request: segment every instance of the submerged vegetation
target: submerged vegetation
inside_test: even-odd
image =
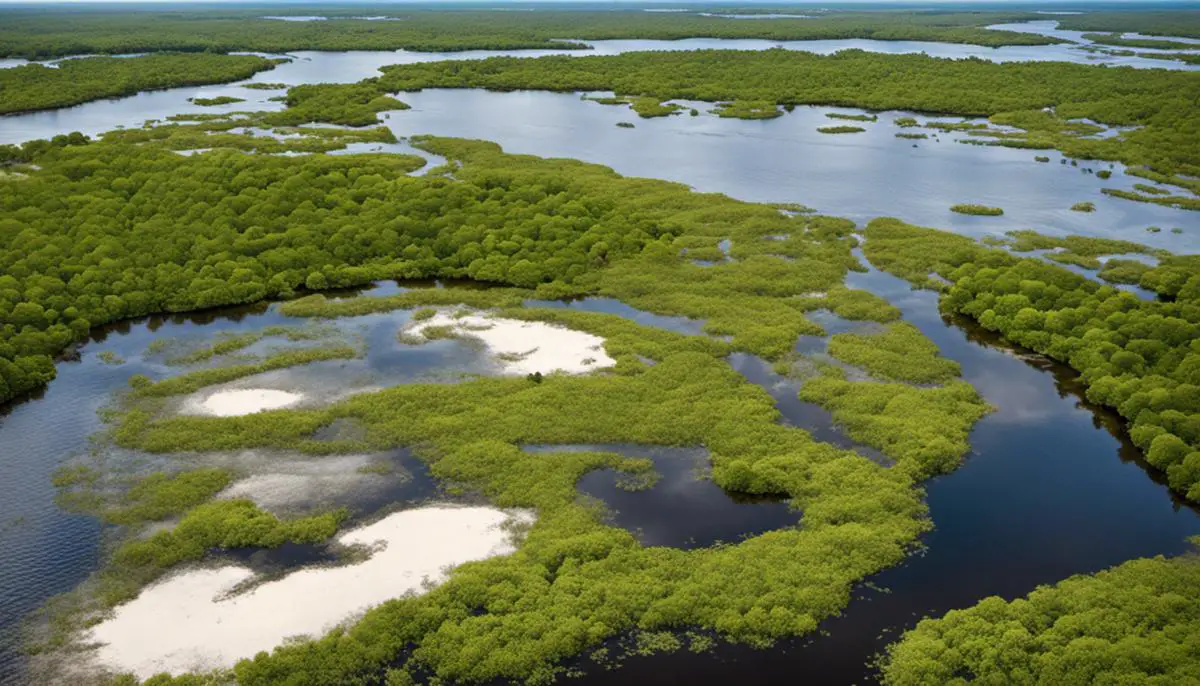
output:
[[[160,53],[145,56],[129,57],[91,57],[63,60],[54,67],[37,64],[24,65],[0,70],[0,114],[64,107],[102,98],[132,95],[141,91],[186,86],[222,83],[244,79],[275,66],[276,61],[252,55],[185,54]]]
[[[326,346],[278,352],[257,363],[200,369],[152,383],[144,376],[131,376],[130,383],[136,395],[148,397],[159,397],[193,392],[203,387],[279,369],[326,360],[349,359],[357,356],[360,352],[352,346],[342,345]]]

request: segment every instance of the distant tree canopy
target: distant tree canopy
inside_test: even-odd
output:
[[[309,8],[303,10],[329,17],[328,21],[283,21],[261,18],[266,9],[175,12],[111,12],[90,8],[86,11],[56,10],[3,10],[0,31],[0,55],[31,58],[93,53],[113,54],[167,50],[227,52],[245,50],[277,53],[296,50],[411,50],[430,51],[586,48],[581,44],[562,41],[613,39],[751,38],[773,40],[862,39],[893,40],[922,40],[985,45],[1044,45],[1062,41],[1034,34],[982,29],[992,24],[1042,18],[1029,12],[825,12],[813,18],[740,21],[691,13],[646,13],[639,8],[621,11],[567,11],[505,12],[458,10],[411,10],[383,13],[398,21],[373,21],[355,18],[363,9]]]
[[[1088,12],[1077,15],[1066,15],[1055,17],[1062,29],[1085,31],[1132,32],[1150,35],[1200,38],[1200,14],[1192,10],[1159,10],[1134,12],[1122,11],[1098,12]]]
[[[93,57],[64,60],[53,66],[33,64],[0,70],[0,114],[64,107],[102,98],[130,95],[146,90],[229,82],[248,78],[257,72],[273,68],[276,62],[262,57],[249,55],[185,54],[160,53],[151,55],[125,58]]]

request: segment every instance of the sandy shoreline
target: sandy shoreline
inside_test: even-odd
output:
[[[395,513],[377,522],[342,534],[337,541],[344,545],[361,545],[374,549],[368,560],[351,566],[306,568],[234,596],[226,596],[231,589],[255,576],[250,569],[238,566],[186,570],[144,589],[136,599],[116,608],[112,616],[89,631],[87,641],[100,644],[95,659],[114,672],[132,672],[141,680],[161,672],[176,673],[230,667],[239,660],[276,647],[292,636],[317,636],[387,600],[428,590],[427,584],[445,581],[447,569],[462,563],[510,553],[515,550],[510,533],[502,525],[511,522],[532,522],[531,511],[508,512],[493,508],[438,505]]]

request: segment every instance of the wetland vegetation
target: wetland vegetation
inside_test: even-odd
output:
[[[952,205],[950,209],[954,213],[982,216],[1002,216],[1004,212],[1002,208],[976,204],[965,203]]]
[[[844,125],[820,127],[816,131],[825,134],[839,134],[860,133],[865,131],[866,129],[858,126]]]
[[[1061,41],[1035,34],[985,29],[989,25],[1040,17],[1027,12],[963,12],[959,13],[885,12],[831,12],[817,18],[780,19],[767,22],[736,21],[690,13],[645,13],[639,8],[623,11],[557,11],[545,9],[527,13],[480,11],[440,11],[416,8],[389,14],[402,21],[374,21],[353,17],[353,12],[332,8],[327,21],[278,21],[262,17],[260,10],[224,10],[220,12],[30,12],[9,15],[0,34],[0,56],[36,58],[88,53],[114,54],[151,51],[214,52],[249,51],[276,53],[298,50],[405,50],[426,51],[541,49],[586,49],[586,45],[568,41],[611,39],[755,38],[774,40],[864,39],[909,41],[922,40],[985,45],[1050,45]]]
[[[433,88],[543,89],[565,91],[617,90],[618,95],[723,102],[733,99],[789,106],[809,104],[915,111],[990,117],[992,123],[1016,127],[1019,131],[990,130],[987,123],[930,123],[945,127],[979,129],[981,144],[1060,150],[1071,158],[1117,161],[1130,165],[1131,171],[1195,192],[1194,176],[1200,175],[1199,116],[1190,104],[1200,90],[1200,75],[1162,70],[1104,69],[1059,62],[996,63],[979,60],[947,60],[918,55],[888,55],[849,50],[826,56],[783,50],[753,52],[699,50],[682,52],[653,52],[591,57],[493,58],[471,62],[414,64],[384,68],[384,76],[370,82],[380,92]],[[1100,127],[1076,121],[1084,118],[1110,125],[1137,127],[1118,137],[1093,138]],[[1153,201],[1184,207],[1192,206],[1196,198],[1180,195]]]
[[[882,219],[873,221],[867,228],[866,254],[873,263],[914,283],[944,290],[943,308],[975,318],[984,326],[1023,346],[1065,362],[1080,372],[1089,400],[1115,408],[1128,422],[1132,441],[1146,452],[1146,460],[1167,475],[1170,487],[1194,502],[1200,499],[1200,429],[1194,372],[1200,358],[1194,347],[1200,325],[1200,275],[1193,255],[1164,260],[1141,276],[1141,283],[1173,300],[1146,301],[1036,259],[1018,258],[1003,250],[983,246],[969,239]],[[950,283],[947,287],[929,276],[934,274]]]
[[[925,619],[890,647],[884,665],[884,684],[899,686],[976,681],[1004,683],[1082,683],[1106,680],[1143,684],[1179,684],[1200,680],[1200,664],[1194,657],[1194,640],[1200,633],[1200,609],[1194,601],[1194,591],[1200,584],[1200,559],[1194,553],[1171,559],[1158,558],[1134,560],[1092,576],[1076,576],[1053,586],[1040,588],[1023,598],[1007,601],[998,597],[987,598],[972,608],[952,611],[937,619]]]
[[[763,53],[643,53],[627,57],[510,59],[394,67],[363,83],[293,86],[278,112],[189,115],[158,126],[0,147],[0,161],[20,175],[0,176],[0,224],[0,401],[22,398],[54,379],[56,358],[84,343],[99,325],[152,315],[283,300],[273,311],[323,322],[238,330],[197,343],[159,337],[142,350],[90,447],[55,475],[61,505],[119,528],[98,572],[54,611],[48,650],[74,660],[80,629],[169,573],[248,550],[331,544],[352,513],[327,504],[285,514],[227,492],[257,451],[278,462],[360,454],[354,478],[389,478],[395,465],[370,456],[410,450],[450,499],[533,513],[501,554],[482,557],[323,636],[299,637],[211,675],[165,674],[143,682],[157,686],[233,679],[247,686],[278,684],[549,681],[574,673],[580,656],[603,664],[621,640],[638,655],[731,642],[761,648],[819,631],[871,576],[906,560],[933,526],[923,482],[960,466],[977,423],[995,409],[921,328],[882,296],[846,285],[872,265],[940,295],[940,310],[1077,371],[1088,401],[1115,410],[1144,459],[1183,501],[1200,502],[1200,276],[1199,259],[1118,239],[1018,231],[984,241],[882,217],[865,225],[791,206],[749,203],[575,161],[509,154],[485,141],[416,136],[412,145],[447,162],[419,176],[423,158],[400,154],[325,155],[361,143],[396,143],[377,114],[407,107],[391,93],[426,87],[538,88],[617,92],[594,100],[658,118],[685,110],[671,99],[713,101],[718,117],[771,120],[804,103],[991,117],[991,122],[926,122],[928,128],[972,135],[985,144],[1060,149],[1069,156],[1131,163],[1129,173],[1161,185],[1104,191],[1188,208],[1199,190],[1194,75],[844,52],[828,57],[774,50]],[[262,23],[236,11],[231,16],[70,13],[51,31],[34,13],[0,30],[0,48],[12,54],[146,50],[565,47],[557,37],[808,36],[1042,44],[1054,39],[980,27],[1036,14],[830,13],[817,20],[742,22],[715,17],[540,11],[532,22],[499,13],[411,11],[391,23],[334,15],[327,21]],[[1006,601],[996,598],[922,622],[890,648],[882,664],[884,683],[1129,681],[1167,684],[1195,680],[1197,557],[1139,559]],[[386,344],[404,349],[466,346],[500,322],[537,340],[492,356],[500,365],[431,381],[368,387],[246,413],[188,413],[184,396],[260,374],[301,371],[368,355],[358,317],[393,321]],[[770,498],[787,522],[736,541],[704,547],[647,545],[584,496],[588,477],[612,471],[620,487],[642,491],[656,482],[655,461],[602,446],[632,445],[706,452],[699,478],[729,498]],[[777,397],[733,368],[734,352],[791,377],[790,397],[821,409],[865,456],[786,420]],[[598,342],[579,369],[511,372],[549,343],[546,330]],[[618,314],[536,305],[598,296],[679,327],[652,326]],[[829,313],[864,326],[832,334],[819,355],[797,341],[829,335]],[[391,279],[401,284],[380,296],[344,292]],[[1108,139],[1081,117],[1134,129]],[[1146,301],[1103,282],[1138,285],[1160,296]],[[1001,208],[956,204],[955,212],[999,216]],[[875,123],[877,114],[826,114],[831,119]],[[133,455],[132,472],[104,471]],[[115,366],[123,359],[106,350],[97,359]],[[137,682],[108,665],[116,684]],[[840,124],[822,133],[864,132]],[[196,61],[234,57],[196,52]]]

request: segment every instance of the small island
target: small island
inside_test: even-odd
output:
[[[217,96],[219,97],[207,98],[198,97],[189,99],[191,103],[204,107],[244,102],[246,99],[229,96]]]
[[[963,214],[985,216],[1000,216],[1004,214],[1003,208],[993,207],[977,204],[956,204],[950,207],[952,212]]]

